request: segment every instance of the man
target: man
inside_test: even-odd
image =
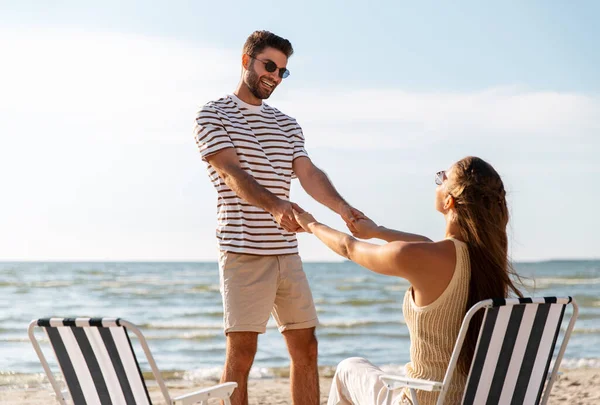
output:
[[[232,404],[247,404],[247,380],[257,348],[257,334],[266,332],[266,325],[271,312],[284,338],[291,358],[290,373],[293,404],[319,404],[319,394],[315,329],[318,323],[317,316],[311,293],[298,251],[295,233],[301,231],[292,210],[302,212],[301,208],[289,200],[291,180],[295,175],[306,192],[316,200],[341,215],[349,227],[363,214],[349,205],[337,192],[326,175],[311,162],[305,150],[302,130],[295,120],[263,102],[288,75],[287,63],[294,50],[289,41],[267,31],[256,31],[249,36],[243,48],[241,80],[233,94],[206,104],[197,115],[195,132],[196,142],[207,167],[210,178],[218,193],[218,221],[217,236],[220,253],[219,264],[224,313],[224,330],[227,342],[225,366],[221,381],[234,381],[239,384],[232,396]]]

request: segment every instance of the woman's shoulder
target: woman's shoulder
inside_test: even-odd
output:
[[[411,243],[413,249],[417,251],[421,251],[423,254],[432,255],[443,257],[447,256],[454,257],[456,249],[456,245],[459,244],[465,245],[463,244],[465,243],[453,238],[448,238],[441,240],[437,241],[421,242],[415,242]]]
[[[415,262],[419,262],[418,271],[413,272],[410,282],[417,293],[418,299],[414,302],[419,306],[425,306],[430,304],[437,300],[446,290],[454,278],[457,260],[459,253],[454,241],[450,239],[446,239],[438,241],[423,243],[419,248],[422,252],[415,258]]]
[[[418,242],[403,243],[402,249],[405,263],[411,263],[413,268],[421,273],[424,270],[436,272],[447,267],[453,268],[454,263],[456,263],[456,250],[455,243],[450,238],[438,241]]]

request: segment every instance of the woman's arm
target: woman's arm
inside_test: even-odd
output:
[[[338,254],[374,272],[392,276],[407,276],[400,269],[399,261],[402,242],[389,243],[381,246],[359,240],[348,234],[338,231],[318,222],[314,222],[309,225],[309,232],[313,234],[332,250]]]
[[[308,213],[295,213],[297,221],[306,231],[312,233],[333,251],[342,256],[374,272],[386,275],[402,277],[410,281],[421,274],[423,269],[428,266],[427,247],[422,245],[432,245],[427,242],[410,242],[396,241],[382,245],[378,245],[358,240],[352,236],[336,230],[318,222]]]
[[[387,228],[383,226],[378,226],[374,237],[378,239],[384,240],[388,242],[398,241],[413,242],[433,242],[428,238],[421,235],[404,232]]]
[[[377,238],[389,242],[397,241],[412,242],[432,242],[429,238],[420,235],[403,232],[387,228],[383,226],[378,226],[373,220],[366,218],[361,218],[353,223],[355,231],[353,231],[353,235],[360,238],[365,239]]]

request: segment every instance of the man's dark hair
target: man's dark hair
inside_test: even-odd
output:
[[[278,50],[285,54],[289,58],[293,53],[293,49],[292,45],[289,41],[270,32],[265,30],[259,30],[252,33],[247,39],[243,48],[243,53],[253,57],[262,52],[265,48],[270,47]]]

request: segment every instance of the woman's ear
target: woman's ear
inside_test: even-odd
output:
[[[447,195],[444,201],[444,208],[445,210],[449,210],[455,207],[455,200],[453,196],[449,194],[450,195]]]

